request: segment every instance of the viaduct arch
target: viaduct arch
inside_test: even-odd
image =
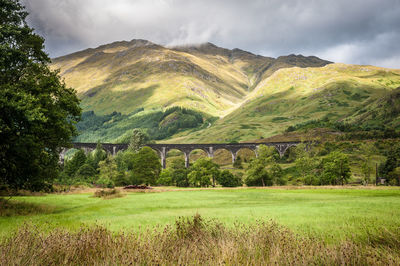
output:
[[[168,151],[174,149],[178,150],[184,153],[185,159],[185,166],[189,168],[189,156],[192,151],[198,149],[205,151],[208,157],[212,158],[215,150],[222,149],[228,150],[232,156],[232,163],[236,161],[237,154],[240,149],[247,148],[251,150],[258,156],[258,147],[261,145],[271,146],[277,149],[277,150],[282,158],[286,152],[290,147],[299,145],[302,142],[266,142],[264,143],[221,143],[199,144],[149,144],[143,145],[151,148],[157,152],[160,157],[162,168],[166,168],[166,156]],[[119,151],[125,150],[128,148],[128,144],[120,144],[102,143],[103,149],[113,156]],[[73,148],[78,149],[83,149],[87,153],[92,150],[96,149],[97,143],[73,143]],[[60,161],[63,162],[65,157],[65,153],[71,148],[63,148],[60,154]]]

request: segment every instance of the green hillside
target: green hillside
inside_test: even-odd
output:
[[[222,118],[209,128],[201,131],[195,132],[182,133],[167,141],[170,142],[191,142],[214,141],[219,142],[242,141],[269,137],[274,135],[281,134],[290,127],[301,128],[301,124],[306,124],[316,120],[325,120],[333,122],[356,123],[365,126],[369,125],[370,129],[381,128],[385,126],[392,126],[399,129],[399,89],[394,89],[400,86],[400,70],[392,70],[369,66],[362,66],[339,64],[331,64],[320,68],[291,68],[281,69],[268,78],[264,79],[247,97],[244,103],[228,115]]]
[[[117,42],[54,59],[52,67],[59,68],[67,84],[77,90],[84,112],[83,121],[77,124],[81,134],[76,141],[103,141],[114,142],[123,140],[133,128],[144,128],[154,139],[166,142],[220,142],[243,141],[264,138],[290,131],[341,123],[357,124],[363,129],[369,130],[387,126],[399,128],[400,92],[396,88],[400,87],[400,70],[366,66],[336,64],[311,56],[291,55],[274,58],[257,55],[238,49],[231,50],[218,47],[210,43],[194,46],[185,46],[168,48],[143,40],[133,40],[129,42]],[[183,107],[197,115],[197,120],[187,114],[173,112],[169,113],[168,109],[175,106]]]

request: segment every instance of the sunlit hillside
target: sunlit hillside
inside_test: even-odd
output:
[[[399,113],[398,90],[394,89],[400,86],[400,70],[388,69],[371,66],[364,66],[340,64],[331,64],[320,68],[287,68],[279,70],[269,77],[263,80],[259,84],[246,98],[243,104],[226,116],[215,122],[210,128],[194,132],[184,132],[176,136],[168,142],[219,142],[242,141],[264,138],[283,133],[288,127],[314,120],[322,119],[355,123],[369,124],[376,127],[388,126],[399,127]],[[391,116],[385,121],[382,117],[388,114],[383,107],[391,110]],[[373,110],[376,114],[371,114]]]
[[[54,59],[52,66],[61,70],[61,75],[68,85],[76,89],[82,101],[83,110],[92,110],[100,114],[106,114],[115,111],[127,114],[140,107],[149,108],[165,108],[173,106],[180,106],[195,109],[216,116],[224,115],[227,110],[241,103],[248,93],[256,86],[262,77],[270,75],[273,71],[282,67],[299,66],[322,66],[330,62],[313,57],[292,56],[275,59],[252,54],[238,49],[230,50],[218,47],[210,43],[194,46],[166,48],[144,40],[133,40],[129,42],[117,42]]]
[[[399,92],[394,90],[400,86],[400,70],[368,66],[336,64],[312,56],[292,55],[275,58],[260,56],[238,49],[229,50],[209,43],[194,46],[164,47],[145,40],[134,40],[114,43],[82,51],[54,59],[51,67],[59,69],[68,86],[75,88],[82,101],[81,106],[85,112],[94,111],[84,115],[84,121],[79,127],[81,135],[76,140],[81,141],[120,141],[127,138],[132,128],[143,128],[158,141],[173,142],[227,142],[253,140],[281,134],[289,129],[294,130],[321,125],[320,120],[326,121],[359,124],[368,129],[389,126],[396,128],[400,126],[399,112],[400,108]],[[181,106],[196,113],[168,112],[164,111],[174,106]]]

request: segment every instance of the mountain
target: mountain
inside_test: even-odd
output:
[[[133,40],[129,42],[116,42],[93,49],[89,49],[54,59],[52,67],[61,69],[61,75],[68,85],[76,89],[82,101],[82,107],[86,110],[92,110],[100,114],[110,113],[114,111],[129,113],[140,107],[149,108],[166,108],[172,106],[180,106],[193,108],[217,116],[223,115],[225,111],[241,102],[244,98],[262,79],[280,68],[294,66],[321,66],[331,63],[320,59],[293,55],[276,59],[255,55],[238,49],[230,50],[218,47],[210,43],[195,46],[177,47],[168,48],[143,40]]]
[[[247,97],[243,104],[224,117],[215,122],[212,127],[196,132],[181,132],[167,142],[200,142],[206,140],[212,142],[224,142],[254,140],[281,134],[286,131],[320,127],[324,127],[328,124],[341,123],[345,124],[358,125],[366,130],[373,129],[379,130],[389,126],[400,130],[400,89],[395,89],[400,86],[400,70],[387,69],[371,66],[363,66],[340,64],[331,64],[318,68],[287,68],[281,69],[262,81]],[[330,123],[320,123],[325,121]]]
[[[252,140],[282,133],[289,128],[300,129],[312,121],[319,120],[339,121],[349,123],[359,123],[364,126],[377,127],[381,126],[381,117],[386,116],[386,108],[390,108],[391,101],[397,102],[396,94],[390,96],[400,84],[400,70],[380,68],[371,66],[336,64],[313,56],[291,55],[274,58],[257,55],[238,49],[225,49],[210,43],[196,45],[172,47],[164,47],[145,40],[133,40],[129,42],[116,42],[53,59],[52,67],[58,69],[68,85],[76,89],[81,100],[81,105],[84,110],[83,122],[77,124],[81,134],[77,141],[123,141],[129,137],[130,130],[137,127],[146,129],[153,138],[168,142],[219,142]],[[393,108],[391,116],[386,119],[386,125],[399,126],[397,109]],[[175,105],[184,108],[172,109]]]

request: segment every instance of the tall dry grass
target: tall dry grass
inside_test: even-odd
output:
[[[236,265],[264,265],[268,264],[291,265],[337,265],[341,264],[364,265],[400,265],[400,253],[399,248],[394,246],[400,238],[398,234],[391,238],[395,238],[381,246],[379,242],[383,239],[369,243],[359,243],[352,241],[346,241],[336,245],[329,245],[317,239],[297,235],[286,228],[272,222],[260,222],[254,225],[246,226],[242,224],[238,224],[232,228],[228,228],[215,221],[205,221],[197,215],[189,219],[182,218],[177,220],[174,226],[168,226],[145,231],[138,233],[113,233],[100,226],[84,227],[77,232],[72,233],[64,230],[57,230],[47,234],[39,231],[31,226],[24,226],[12,236],[0,242],[0,265],[58,265],[62,264],[77,265],[123,265],[127,264],[166,265],[185,265],[190,264],[215,265],[219,264]]]

